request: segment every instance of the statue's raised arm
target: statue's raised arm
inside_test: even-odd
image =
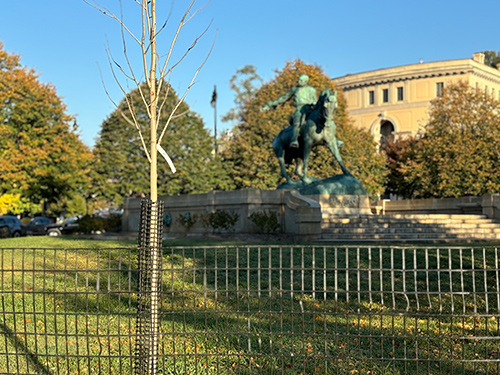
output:
[[[292,87],[289,91],[275,100],[274,101],[270,101],[264,105],[261,109],[262,111],[266,111],[270,109],[273,109],[279,105],[284,103],[294,96],[296,92],[297,87]]]

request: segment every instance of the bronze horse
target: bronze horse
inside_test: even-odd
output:
[[[284,129],[274,138],[272,145],[279,162],[281,173],[288,183],[292,182],[286,171],[286,165],[295,160],[295,172],[306,184],[312,181],[307,175],[309,161],[312,148],[317,145],[323,144],[327,146],[339,164],[344,174],[351,174],[344,165],[340,154],[339,149],[344,143],[336,138],[336,125],[333,119],[335,113],[338,106],[337,95],[337,91],[333,92],[329,89],[324,89],[321,94],[318,101],[310,113],[307,115],[306,122],[300,130],[299,143],[299,148],[290,148],[289,146],[293,130],[292,125]]]

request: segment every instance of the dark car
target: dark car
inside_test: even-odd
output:
[[[22,231],[23,229],[23,234],[28,235],[45,235],[46,233],[46,226],[52,224],[54,224],[54,220],[50,218],[44,217],[35,217],[23,226]]]
[[[63,234],[71,234],[77,231],[79,226],[78,221],[80,218],[80,216],[72,216],[65,219],[61,224],[51,224],[45,226],[45,234],[52,236],[59,236]]]
[[[22,234],[22,223],[20,219],[15,216],[8,215],[0,216],[0,235],[7,237],[20,237]]]

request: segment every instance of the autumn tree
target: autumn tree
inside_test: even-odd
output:
[[[110,201],[119,203],[123,197],[141,196],[148,190],[149,178],[148,161],[144,156],[136,127],[125,119],[130,115],[129,103],[134,109],[142,130],[148,127],[146,109],[141,99],[140,90],[134,89],[119,104],[118,108],[103,122],[94,150],[96,162],[95,168],[100,179],[95,183],[99,185],[99,192]],[[213,156],[213,147],[211,138],[201,118],[195,113],[191,111],[186,103],[182,103],[178,109],[179,114],[173,118],[169,126],[169,142],[165,145],[165,149],[171,157],[177,168],[177,173],[172,174],[166,163],[158,163],[158,194],[163,195],[202,193],[215,189],[228,189],[233,186],[219,156]],[[172,111],[178,100],[173,89],[165,83],[164,90],[170,90],[167,101],[165,102],[159,115],[165,117]],[[144,142],[149,144],[149,138],[145,132]]]
[[[336,88],[332,80],[324,74],[321,68],[317,66],[306,64],[299,60],[286,63],[283,69],[277,72],[275,78],[261,87],[253,97],[244,104],[240,121],[234,128],[233,137],[229,142],[229,146],[224,155],[227,162],[233,164],[234,181],[239,188],[252,187],[264,189],[273,189],[283,181],[279,169],[278,161],[272,149],[272,142],[274,138],[281,130],[289,125],[288,121],[294,110],[293,103],[289,101],[278,107],[274,111],[260,112],[261,107],[269,101],[275,99],[297,84],[299,74],[308,74],[310,85],[318,89],[318,97],[321,90],[328,88],[335,90]],[[369,133],[353,126],[347,114],[345,98],[339,90],[339,105],[335,117],[335,122],[337,126],[337,137],[344,142],[345,146],[341,149],[341,154],[346,165],[353,175],[360,180],[370,194],[376,195],[382,192],[386,172],[384,157],[376,152],[375,142]],[[320,178],[325,178],[337,174],[342,173],[335,160],[326,147],[320,147],[315,148],[311,157],[310,174]]]
[[[417,151],[420,146],[421,138],[418,136],[417,137],[409,136],[395,140],[388,139],[383,151],[386,155],[387,165],[389,172],[386,183],[386,194],[395,194],[407,198],[413,197],[415,191],[421,190],[420,181],[408,179],[405,173],[403,172],[405,164],[414,159]]]
[[[88,175],[92,154],[79,138],[74,118],[66,113],[66,106],[59,97],[53,85],[41,83],[35,71],[20,65],[20,57],[6,52],[0,42],[0,193],[19,194],[27,208],[31,204],[54,204],[62,199],[81,194],[89,187]]]
[[[426,198],[433,197],[440,198],[473,195],[479,196],[489,192],[498,192],[500,188],[500,176],[498,172],[500,165],[500,101],[488,95],[483,91],[474,89],[462,82],[445,87],[444,95],[435,99],[431,104],[429,121],[421,135],[415,138],[400,142],[393,150],[391,172],[392,189],[399,195],[409,198]]]

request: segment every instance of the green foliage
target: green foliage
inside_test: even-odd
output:
[[[202,223],[205,228],[212,227],[213,233],[220,232],[222,230],[229,231],[233,229],[239,218],[239,214],[234,211],[227,211],[218,209],[213,212],[206,214],[201,217]]]
[[[60,200],[49,205],[46,211],[48,215],[58,217],[62,215],[65,216],[69,216],[80,215],[87,212],[87,203],[84,197],[78,193],[74,193],[69,196],[63,196]]]
[[[485,64],[492,67],[497,68],[497,64],[500,64],[500,51],[494,52],[496,51],[486,51],[482,52],[485,54]]]
[[[26,213],[33,215],[42,212],[41,205],[33,203],[26,199],[21,197],[20,194],[4,194],[0,196],[0,215],[8,214],[9,213],[15,215]]]
[[[121,231],[122,221],[122,216],[113,214],[114,215],[109,215],[106,219],[106,230],[109,232],[119,232]]]
[[[78,231],[85,234],[89,234],[93,232],[100,231],[100,232],[105,231],[106,227],[106,223],[104,218],[86,215],[78,220]]]
[[[116,232],[120,231],[121,227],[121,215],[111,215],[105,218],[96,216],[89,215],[85,215],[78,220],[78,232],[86,234],[94,233],[99,232]]]
[[[280,228],[280,224],[278,218],[278,214],[274,211],[254,211],[250,216],[250,220],[256,225],[260,232],[268,234],[276,232]]]
[[[500,165],[500,101],[488,95],[483,91],[473,89],[465,83],[458,83],[446,88],[443,96],[435,99],[431,105],[429,121],[423,134],[418,137],[396,142],[396,144],[389,147],[389,166],[391,170],[390,189],[405,198],[456,197],[471,195],[480,195],[490,192],[498,192],[500,188],[500,176],[498,172]]]
[[[281,130],[289,125],[288,121],[295,109],[291,100],[272,111],[261,112],[260,108],[269,101],[275,99],[297,84],[298,75],[303,73],[309,76],[309,84],[319,91],[328,88],[336,90],[332,80],[322,72],[321,68],[297,60],[286,64],[282,71],[278,71],[274,79],[263,85],[252,99],[245,102],[242,110],[240,123],[234,128],[234,137],[227,141],[227,146],[223,154],[225,161],[230,165],[237,188],[251,187],[265,189],[273,189],[282,182],[277,159],[272,149],[272,141]],[[354,128],[347,114],[345,97],[339,92],[339,106],[334,119],[337,126],[337,137],[346,144],[340,151],[345,165],[363,185],[372,196],[382,192],[386,174],[385,158],[376,152],[376,143],[367,131]],[[327,148],[319,146],[312,152],[310,167],[310,175],[325,178],[342,172]]]
[[[5,215],[9,213],[13,213],[18,208],[21,203],[20,196],[19,194],[4,194],[0,196],[0,215]]]
[[[184,234],[185,236],[196,223],[198,219],[197,215],[192,215],[188,212],[183,215],[181,214],[180,213],[177,219],[177,223],[181,225],[184,229]]]
[[[408,137],[393,141],[387,138],[387,143],[384,149],[387,159],[387,165],[390,172],[387,179],[387,187],[386,191],[406,198],[410,198],[414,196],[414,192],[421,190],[418,180],[411,179],[407,179],[406,174],[402,172],[406,163],[410,163],[414,158],[417,151],[420,146],[420,138],[416,137]]]
[[[0,227],[0,238],[7,238],[11,237],[11,235],[10,230],[8,226],[2,226],[4,227]]]
[[[69,125],[74,119],[66,113],[66,107],[52,85],[39,82],[37,74],[32,70],[20,66],[18,56],[9,54],[3,50],[3,46],[0,42],[0,121],[1,125],[0,130],[0,193],[21,194],[24,202],[30,202],[36,205],[43,202],[48,204],[56,202],[75,191],[85,191],[89,185],[88,174],[92,156],[88,149],[79,139],[76,124]]]
[[[121,101],[118,107],[103,123],[94,150],[96,165],[95,183],[101,195],[110,201],[117,202],[123,197],[136,196],[145,196],[149,191],[150,178],[149,173],[149,164],[136,128],[125,120],[123,115],[132,118],[127,103],[127,99],[135,110],[134,116],[138,119],[146,146],[150,143],[147,111],[138,89],[136,89],[127,94],[127,98]],[[189,110],[188,104],[182,103],[177,111],[178,115],[172,119],[163,142],[163,147],[172,159],[178,171],[174,175],[165,161],[160,157],[158,161],[158,194],[164,195],[204,193],[214,189],[227,190],[233,186],[223,167],[221,158],[213,155],[213,139],[205,128],[202,119],[195,113]],[[164,91],[169,90],[166,102],[161,108],[160,116],[162,120],[160,124],[164,123],[172,111],[178,100],[174,90],[164,83]]]

